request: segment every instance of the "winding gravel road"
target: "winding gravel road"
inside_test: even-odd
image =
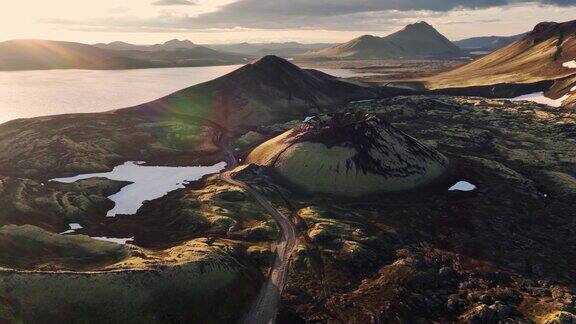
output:
[[[285,286],[288,273],[288,265],[290,257],[295,248],[298,243],[297,231],[290,219],[274,208],[267,199],[244,182],[234,179],[229,171],[220,174],[221,179],[228,183],[242,188],[250,195],[275,219],[281,230],[281,235],[274,247],[276,254],[274,262],[269,274],[268,281],[262,286],[261,291],[243,320],[243,323],[251,324],[270,323],[275,323],[281,294]],[[233,170],[239,164],[230,149],[224,149],[228,161],[228,170]]]

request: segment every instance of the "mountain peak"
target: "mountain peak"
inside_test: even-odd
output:
[[[185,40],[173,39],[164,43],[163,46],[170,48],[189,48],[196,47],[196,45],[192,42],[189,40]]]
[[[292,70],[297,69],[297,67],[285,59],[274,55],[267,55],[250,63],[251,65],[262,70],[269,71],[272,73],[280,69],[284,69],[288,68]]]
[[[163,44],[191,44],[193,43],[189,40],[185,40],[173,39],[168,41],[167,41]]]
[[[431,32],[438,33],[438,31],[431,25],[424,21],[421,21],[416,23],[410,24],[405,27],[400,31],[397,33],[403,33],[407,32],[414,33],[427,33]]]
[[[132,45],[128,43],[123,41],[114,41],[107,44],[110,45]]]
[[[423,28],[421,27],[429,28],[433,28],[432,25],[431,25],[425,21],[419,21],[419,22],[407,25],[407,27],[416,27]]]
[[[576,20],[565,22],[564,23],[550,22],[544,22],[537,24],[533,30],[528,35],[533,38],[537,42],[546,39],[553,36],[562,35],[566,35],[576,33]]]

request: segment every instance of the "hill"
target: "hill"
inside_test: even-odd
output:
[[[101,49],[88,45],[78,43],[43,40],[13,40],[0,43],[0,70],[32,70],[55,69],[122,69],[155,66],[149,62],[145,62],[132,58],[126,57]]]
[[[476,37],[464,39],[457,41],[453,41],[454,44],[464,50],[473,51],[488,51],[490,52],[504,47],[524,37],[526,33],[510,36],[494,36]]]
[[[138,106],[118,111],[117,113],[141,114],[169,116],[174,115],[192,116],[203,119],[207,119],[235,133],[244,131],[252,127],[263,125],[267,123],[301,119],[313,113],[317,113],[326,109],[333,109],[339,105],[354,100],[372,98],[382,95],[380,91],[368,86],[343,80],[315,70],[304,70],[285,60],[275,56],[266,56],[231,73],[209,82],[185,89],[155,101]]]
[[[385,37],[380,37],[369,35],[365,35],[346,43],[306,54],[305,56],[310,57],[338,59],[400,59],[423,58],[436,58],[455,57],[461,55],[461,50],[430,25],[425,22],[418,23],[409,25],[397,32]]]
[[[576,21],[561,23],[547,22],[538,24],[534,29],[524,37],[506,47],[456,69],[432,77],[426,80],[426,85],[429,89],[436,90],[462,89],[459,93],[466,94],[466,88],[480,87],[497,96],[502,94],[495,86],[503,88],[510,88],[521,85],[530,92],[546,92],[549,98],[558,99],[571,93],[571,89],[574,84],[573,79],[576,75],[576,70],[571,63],[576,56]]]
[[[184,242],[180,245],[158,251],[152,251],[95,240],[85,235],[64,236],[52,233],[30,225],[21,226],[7,225],[0,228],[0,244],[7,249],[0,256],[1,311],[0,320],[4,323],[61,323],[66,318],[78,323],[105,323],[124,322],[147,323],[168,323],[172,321],[159,319],[169,318],[175,314],[183,322],[232,323],[237,315],[254,296],[262,276],[254,266],[241,260],[244,255],[237,252],[228,244],[200,239]],[[234,298],[221,298],[227,291],[235,291]],[[5,320],[6,314],[23,319],[15,321]]]
[[[373,115],[347,113],[315,118],[261,145],[251,152],[246,161],[247,164],[254,164],[270,168],[285,181],[308,193],[319,193],[353,197],[381,192],[392,192],[413,189],[432,182],[444,173],[449,162],[445,157]]]
[[[129,256],[129,251],[125,246],[108,242],[98,241],[82,235],[64,236],[49,232],[30,225],[19,226],[13,225],[0,226],[0,243],[8,252],[0,255],[0,267],[7,267],[21,269],[31,269],[43,267],[49,269],[82,269],[89,270],[101,268],[125,259]]]

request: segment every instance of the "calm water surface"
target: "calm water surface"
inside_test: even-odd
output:
[[[211,166],[177,167],[145,166],[138,162],[127,162],[122,165],[116,167],[110,172],[103,173],[85,174],[67,178],[61,178],[50,180],[63,183],[73,183],[79,180],[94,178],[106,178],[111,180],[132,182],[124,187],[117,193],[107,198],[115,202],[115,207],[107,213],[107,217],[114,217],[119,214],[126,215],[131,215],[135,214],[145,201],[152,200],[162,197],[175,190],[185,188],[185,184],[191,181],[199,180],[204,176],[209,174],[218,173],[226,167],[226,163],[222,162]],[[72,231],[74,229],[71,224]]]
[[[99,112],[132,106],[153,100],[190,86],[211,80],[238,69],[241,65],[231,66],[174,68],[104,71],[78,70],[63,70],[0,72],[0,123],[19,118],[25,118],[59,114],[74,113]],[[321,71],[340,77],[351,77],[359,75],[355,72],[343,69],[327,69]]]

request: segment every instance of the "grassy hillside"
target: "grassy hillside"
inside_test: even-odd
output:
[[[353,197],[381,192],[392,192],[412,189],[430,183],[444,173],[448,163],[446,158],[401,132],[375,118],[360,116],[336,116],[327,116],[305,123],[259,146],[250,153],[246,162],[270,168],[284,180],[305,192],[330,194]]]
[[[20,271],[0,269],[0,301],[8,299],[10,308],[0,310],[0,320],[5,317],[20,318],[29,323],[175,323],[193,322],[212,323],[233,323],[257,291],[261,277],[259,271],[252,266],[239,260],[239,253],[231,244],[197,239],[164,251],[149,251],[131,248],[111,243],[96,241],[84,236],[65,237],[45,232],[31,226],[20,227],[6,226],[0,229],[0,246],[12,248],[9,261],[4,255],[0,261],[3,266],[21,265],[30,267],[31,271]],[[86,272],[38,271],[37,266],[41,263],[59,269],[72,265],[83,267],[93,266],[96,271]]]
[[[143,114],[119,115],[111,113],[63,115],[16,120],[0,125],[0,174],[26,178],[49,179],[62,175],[74,175],[82,173],[104,172],[109,171],[115,166],[126,160],[141,160],[172,155],[188,155],[194,152],[212,152],[217,150],[212,142],[214,129],[202,119],[190,117],[182,118],[168,114],[154,117]],[[190,163],[194,163],[194,158],[190,158]]]
[[[29,225],[21,226],[7,225],[0,227],[0,245],[4,251],[0,256],[0,267],[23,269],[48,269],[89,270],[116,263],[130,256],[129,249],[122,245],[95,240],[83,235],[77,236],[64,236],[45,231],[37,227]]]
[[[54,232],[63,232],[69,228],[68,223],[84,223],[87,219],[99,215],[105,215],[107,210],[111,209],[114,205],[107,197],[119,191],[126,183],[102,179],[87,179],[72,184],[50,183],[46,184],[29,179],[0,176],[0,203],[2,207],[0,211],[0,226],[8,224],[15,224],[19,225],[32,224]]]

